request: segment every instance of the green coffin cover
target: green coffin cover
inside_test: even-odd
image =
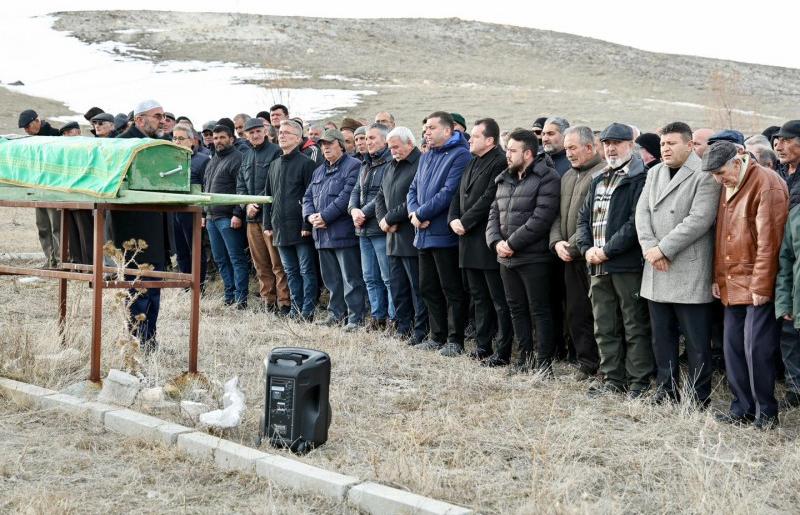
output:
[[[119,139],[76,137],[37,137],[11,139],[0,138],[0,183],[57,191],[81,193],[100,198],[115,198],[127,176],[129,188],[154,191],[189,192],[190,151],[166,141],[153,139]]]

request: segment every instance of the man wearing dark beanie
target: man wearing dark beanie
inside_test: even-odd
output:
[[[649,171],[653,167],[661,162],[660,142],[660,138],[657,134],[651,133],[643,133],[634,141],[639,147],[639,152],[645,164],[645,168]]]

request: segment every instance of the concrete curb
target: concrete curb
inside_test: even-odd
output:
[[[363,482],[355,477],[336,473],[279,455],[270,454],[190,428],[128,409],[83,399],[25,383],[0,377],[0,389],[14,401],[56,410],[102,424],[106,430],[127,436],[176,447],[190,456],[215,463],[219,468],[257,475],[279,486],[289,488],[301,493],[324,496],[338,502],[346,502],[364,512],[383,515],[396,514],[472,515],[472,510],[373,482]]]

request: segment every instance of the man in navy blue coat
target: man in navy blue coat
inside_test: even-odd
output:
[[[337,129],[327,129],[320,140],[325,161],[315,170],[303,200],[303,218],[313,226],[313,238],[319,253],[322,278],[330,293],[329,311],[331,315],[325,325],[339,325],[346,321],[345,331],[356,331],[363,323],[365,308],[365,296],[366,290],[361,271],[359,243],[350,217],[347,210],[349,199],[357,179],[361,164],[359,160],[345,154],[344,136]]]
[[[462,133],[454,131],[454,121],[450,113],[438,111],[428,116],[425,125],[425,137],[429,150],[421,156],[417,173],[411,184],[407,198],[407,207],[410,219],[416,230],[414,244],[419,251],[419,279],[421,294],[428,310],[431,334],[429,338],[415,347],[425,350],[440,350],[441,355],[454,356],[463,353],[464,337],[464,327],[468,306],[459,268],[458,238],[448,225],[448,212],[453,196],[457,193],[463,171],[471,158],[467,142]]]

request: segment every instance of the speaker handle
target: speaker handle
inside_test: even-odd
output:
[[[273,352],[269,359],[271,363],[277,363],[278,360],[283,360],[294,361],[298,366],[302,365],[303,361],[307,356],[297,353],[291,353]]]

